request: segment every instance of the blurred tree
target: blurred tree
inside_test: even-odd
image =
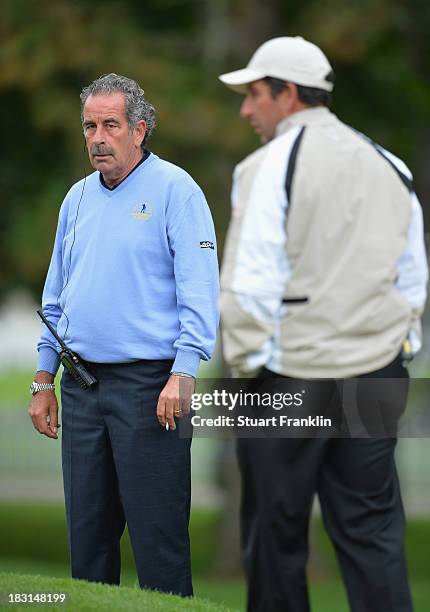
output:
[[[430,107],[429,65],[430,61],[430,6],[427,0],[411,0],[406,4],[398,0],[310,0],[306,4],[295,0],[154,0],[142,3],[135,0],[57,0],[4,0],[0,9],[0,106],[6,121],[3,130],[5,143],[0,170],[2,205],[0,253],[2,264],[0,295],[15,284],[30,287],[39,296],[48,261],[59,204],[71,183],[90,170],[82,146],[78,95],[82,87],[102,73],[113,71],[129,75],[141,82],[158,110],[158,127],[152,144],[157,152],[186,167],[204,187],[214,212],[221,248],[229,214],[230,173],[233,164],[259,144],[247,126],[237,118],[240,99],[218,85],[217,73],[243,65],[257,45],[270,36],[303,34],[323,47],[331,59],[337,74],[334,110],[345,120],[402,156],[415,172],[418,190],[424,203],[430,193],[430,178],[427,168],[430,157],[429,123]]]

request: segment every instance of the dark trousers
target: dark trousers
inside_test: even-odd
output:
[[[192,595],[188,525],[190,509],[190,439],[180,439],[178,429],[166,431],[156,419],[156,407],[159,394],[167,381],[172,363],[169,359],[109,365],[89,364],[98,382],[94,389],[83,391],[66,371],[62,378],[62,452],[64,485],[72,574],[76,578],[112,584],[120,583],[120,539],[127,524],[135,559],[140,586],[184,596]]]
[[[306,565],[308,557],[308,531],[314,494],[318,492],[324,524],[335,547],[347,590],[350,607],[353,612],[411,612],[412,606],[408,584],[404,545],[405,521],[394,457],[396,438],[296,438],[238,439],[238,457],[242,480],[241,524],[242,532],[242,551],[247,582],[248,612],[306,612],[310,610],[306,577]],[[366,376],[405,378],[406,393],[399,397],[404,404],[407,393],[407,371],[398,359],[387,367]],[[362,379],[358,394],[363,414],[369,414],[363,403],[371,400],[366,382]],[[261,375],[262,384],[276,375],[266,370]]]

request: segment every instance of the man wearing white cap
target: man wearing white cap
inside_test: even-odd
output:
[[[421,348],[420,320],[426,297],[427,269],[421,208],[412,186],[412,174],[401,160],[343,123],[329,109],[334,77],[329,61],[318,47],[300,37],[281,37],[270,40],[257,49],[246,68],[220,76],[222,83],[245,95],[240,115],[249,121],[264,145],[236,166],[232,192],[233,212],[223,259],[221,308],[225,357],[236,377],[254,378],[253,391],[261,384],[322,379],[334,386],[327,398],[317,385],[313,390],[322,411],[332,402],[341,404],[336,389],[356,380],[355,400],[359,414],[368,417],[370,437],[322,437],[238,439],[238,454],[243,486],[241,511],[243,556],[248,588],[248,611],[299,612],[310,610],[305,570],[308,554],[308,528],[314,494],[318,493],[325,525],[337,551],[352,612],[412,611],[404,550],[404,517],[394,458],[398,417],[406,406],[408,373],[403,361]],[[398,379],[402,386],[396,394],[388,384],[389,399],[380,407],[368,383],[374,379]],[[382,424],[376,417],[372,402],[382,410]],[[383,426],[387,419],[395,424],[388,432]]]

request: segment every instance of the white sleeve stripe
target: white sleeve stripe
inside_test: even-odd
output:
[[[408,233],[408,240],[406,249],[398,261],[398,275],[396,286],[413,308],[421,308],[426,302],[428,274],[427,258],[424,240],[423,229],[423,215],[421,206],[415,193],[411,193],[411,218]]]
[[[396,172],[403,183],[407,188],[409,192],[413,191],[412,179],[412,175],[407,167],[401,160],[378,145],[374,144],[375,148],[382,157],[384,157]],[[400,164],[403,165],[407,172],[406,174],[401,168]]]
[[[302,126],[296,126],[286,133],[276,138],[267,145],[266,152],[254,176],[246,207],[246,211],[239,231],[237,253],[232,282],[233,292],[257,296],[273,296],[280,302],[284,294],[286,284],[290,275],[290,269],[286,249],[286,234],[285,225],[288,206],[285,188],[285,173],[294,144],[302,130]]]

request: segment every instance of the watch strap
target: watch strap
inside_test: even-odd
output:
[[[187,373],[182,372],[178,372],[172,371],[171,374],[172,375],[180,377],[189,378],[195,379],[193,378],[195,377]]]
[[[30,393],[34,395],[35,394],[40,391],[46,390],[50,390],[55,391],[55,384],[53,383],[39,383],[35,381],[33,381],[30,386]]]

